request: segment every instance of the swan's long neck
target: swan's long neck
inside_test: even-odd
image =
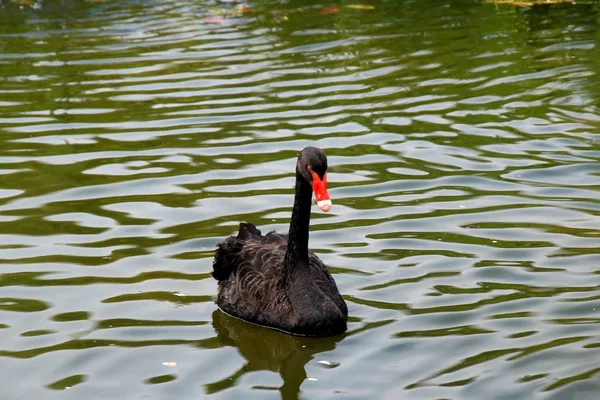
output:
[[[308,266],[308,251],[309,229],[311,210],[311,203],[312,189],[310,185],[298,171],[296,171],[295,198],[290,225],[287,251],[285,257],[285,268],[286,274],[289,278],[291,272],[298,267],[303,266]]]

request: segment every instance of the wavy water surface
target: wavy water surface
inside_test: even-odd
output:
[[[600,200],[598,6],[570,4],[522,8],[482,1],[375,1],[353,8],[354,3],[171,0],[95,2],[68,0],[0,4],[0,398],[84,399],[192,398],[245,399],[596,399],[600,390]],[[293,197],[293,170],[297,153],[306,145],[319,145],[328,153],[330,190],[335,206],[329,214],[313,212],[310,245],[330,268],[351,311],[348,334],[321,340],[292,337],[234,320],[215,309],[216,284],[210,275],[214,246],[246,219],[266,230],[286,231]]]

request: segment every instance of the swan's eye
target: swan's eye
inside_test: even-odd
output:
[[[313,171],[312,170],[311,166],[307,166],[307,170],[309,173]]]

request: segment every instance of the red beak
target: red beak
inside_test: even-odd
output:
[[[329,211],[331,209],[332,205],[329,195],[327,191],[327,173],[324,174],[322,181],[316,172],[311,171],[313,184],[312,182],[314,195],[318,205],[321,210],[325,212]]]

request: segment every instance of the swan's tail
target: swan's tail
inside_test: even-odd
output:
[[[247,239],[257,239],[261,237],[261,231],[256,226],[251,223],[240,223],[239,232],[237,237],[230,236],[220,244],[218,244],[213,263],[213,270],[212,275],[217,281],[227,280],[231,272],[238,262],[239,258],[238,258],[244,247],[244,244]]]

